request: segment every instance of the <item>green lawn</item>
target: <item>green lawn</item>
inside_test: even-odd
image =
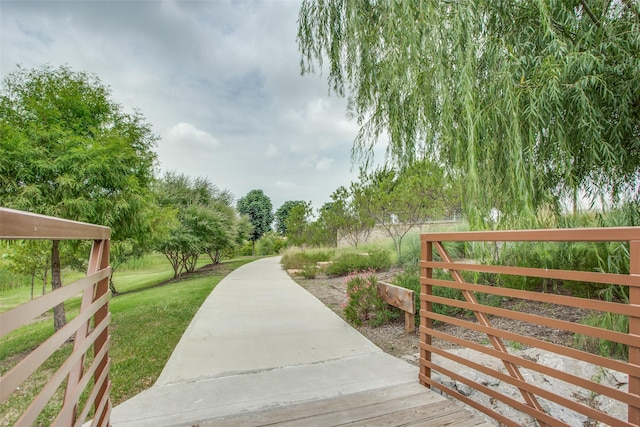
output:
[[[116,287],[121,294],[111,299],[110,308],[112,315],[111,332],[112,342],[110,352],[111,359],[112,403],[116,405],[149,387],[154,383],[186,328],[204,300],[225,275],[234,269],[256,258],[244,258],[223,262],[210,274],[195,275],[182,280],[169,282],[161,287],[156,285],[172,277],[172,270],[168,262],[160,255],[152,255],[141,264],[133,266],[123,266],[114,276]],[[53,332],[53,322],[51,318],[46,318],[13,332],[0,340],[0,375],[15,366],[25,355]],[[70,352],[71,344],[67,344],[52,356],[48,362],[14,393],[8,401],[0,405],[0,425],[12,425],[20,414],[50,376]],[[50,424],[61,403],[62,390],[58,391],[38,421],[45,425]],[[5,298],[17,301],[26,294],[28,300],[30,292],[28,288],[0,292],[0,300],[5,306]],[[79,297],[67,301],[68,319],[78,313]]]

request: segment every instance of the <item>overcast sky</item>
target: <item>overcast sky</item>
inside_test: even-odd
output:
[[[346,101],[334,95],[329,96],[326,75],[300,75],[300,56],[296,43],[297,18],[300,2],[291,0],[269,0],[254,2],[233,1],[91,0],[64,1],[0,0],[0,77],[15,71],[17,63],[27,68],[50,64],[54,66],[67,65],[73,70],[94,73],[112,90],[112,97],[128,111],[138,108],[152,125],[154,133],[160,137],[156,148],[161,172],[174,171],[192,176],[205,176],[220,188],[230,190],[238,199],[253,189],[262,189],[271,199],[275,210],[286,200],[310,200],[316,209],[329,200],[332,192],[340,185],[347,185],[356,178],[358,168],[352,168],[350,151],[358,125],[346,117]]]

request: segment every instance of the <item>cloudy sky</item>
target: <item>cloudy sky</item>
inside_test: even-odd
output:
[[[299,0],[267,0],[254,2],[211,0],[202,1],[180,0],[75,0],[0,0],[0,78],[12,72],[18,64],[29,69],[45,64],[70,66],[73,70],[94,73],[112,90],[112,97],[128,111],[138,108],[152,125],[154,133],[161,138],[156,148],[161,172],[174,171],[192,176],[205,176],[220,188],[230,190],[238,199],[252,189],[261,188],[271,199],[275,210],[286,200],[310,200],[317,210],[337,187],[355,180],[357,168],[352,168],[350,150],[358,125],[346,118],[346,101],[334,95],[329,96],[326,76],[314,75],[301,76],[296,39]]]

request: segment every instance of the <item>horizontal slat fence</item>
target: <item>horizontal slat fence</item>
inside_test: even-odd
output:
[[[434,233],[422,234],[421,278],[420,379],[422,384],[448,394],[470,405],[506,426],[521,425],[494,405],[484,405],[464,394],[443,379],[447,377],[455,383],[463,384],[489,397],[490,402],[499,402],[529,416],[542,426],[566,426],[571,424],[549,415],[551,405],[585,416],[592,425],[640,426],[640,227],[612,228]],[[444,247],[446,242],[483,242],[499,248],[509,242],[627,242],[630,256],[629,275],[604,272],[555,270],[543,268],[480,264],[471,259],[453,259]],[[518,290],[464,280],[475,275],[466,272],[521,276],[609,285],[620,285],[628,288],[629,301],[611,302],[543,292]],[[480,294],[540,303],[590,312],[613,313],[629,317],[629,333],[617,332],[554,318],[554,310],[550,308],[548,316],[479,303]],[[628,360],[619,360],[583,351],[565,343],[561,344],[494,326],[501,319],[510,319],[517,322],[624,344],[628,347]],[[517,348],[530,347],[623,373],[628,383],[611,386],[600,383],[597,378],[588,378],[538,363],[509,350],[517,342]],[[562,396],[543,384],[527,381],[530,372],[535,372],[585,390],[589,393],[617,401],[627,406],[626,416],[615,416],[586,402]],[[480,357],[470,360],[434,345],[435,338],[451,347],[456,346],[473,350],[479,356],[495,358],[503,368],[492,368],[479,363]],[[512,397],[487,386],[487,381],[474,381],[466,372],[466,368],[512,386],[518,392]],[[434,328],[434,322],[484,334],[487,339],[480,343],[447,332],[447,328]],[[473,313],[473,318],[449,316],[433,312],[434,304],[443,304]],[[461,291],[463,301],[434,295],[433,289],[437,286]],[[462,369],[449,369],[432,362],[434,353],[456,363]],[[439,278],[434,278],[434,271],[445,272]]]
[[[52,425],[61,426],[82,426],[91,415],[93,426],[108,426],[111,412],[109,370],[109,334],[108,329],[110,318],[108,304],[111,295],[108,286],[111,269],[109,262],[110,228],[28,213],[0,207],[0,240],[93,240],[86,276],[70,284],[0,314],[0,339],[30,323],[57,305],[81,293],[82,297],[79,314],[59,330],[26,355],[14,366],[0,377],[0,403],[7,401],[51,356],[73,338],[73,351],[31,401],[18,420],[15,426],[30,426],[35,424],[39,415],[65,380],[63,404]]]

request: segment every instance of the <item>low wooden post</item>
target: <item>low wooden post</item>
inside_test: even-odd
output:
[[[410,333],[415,332],[415,308],[414,291],[387,283],[379,281],[377,284],[378,293],[385,303],[403,310],[405,314],[405,332]]]

